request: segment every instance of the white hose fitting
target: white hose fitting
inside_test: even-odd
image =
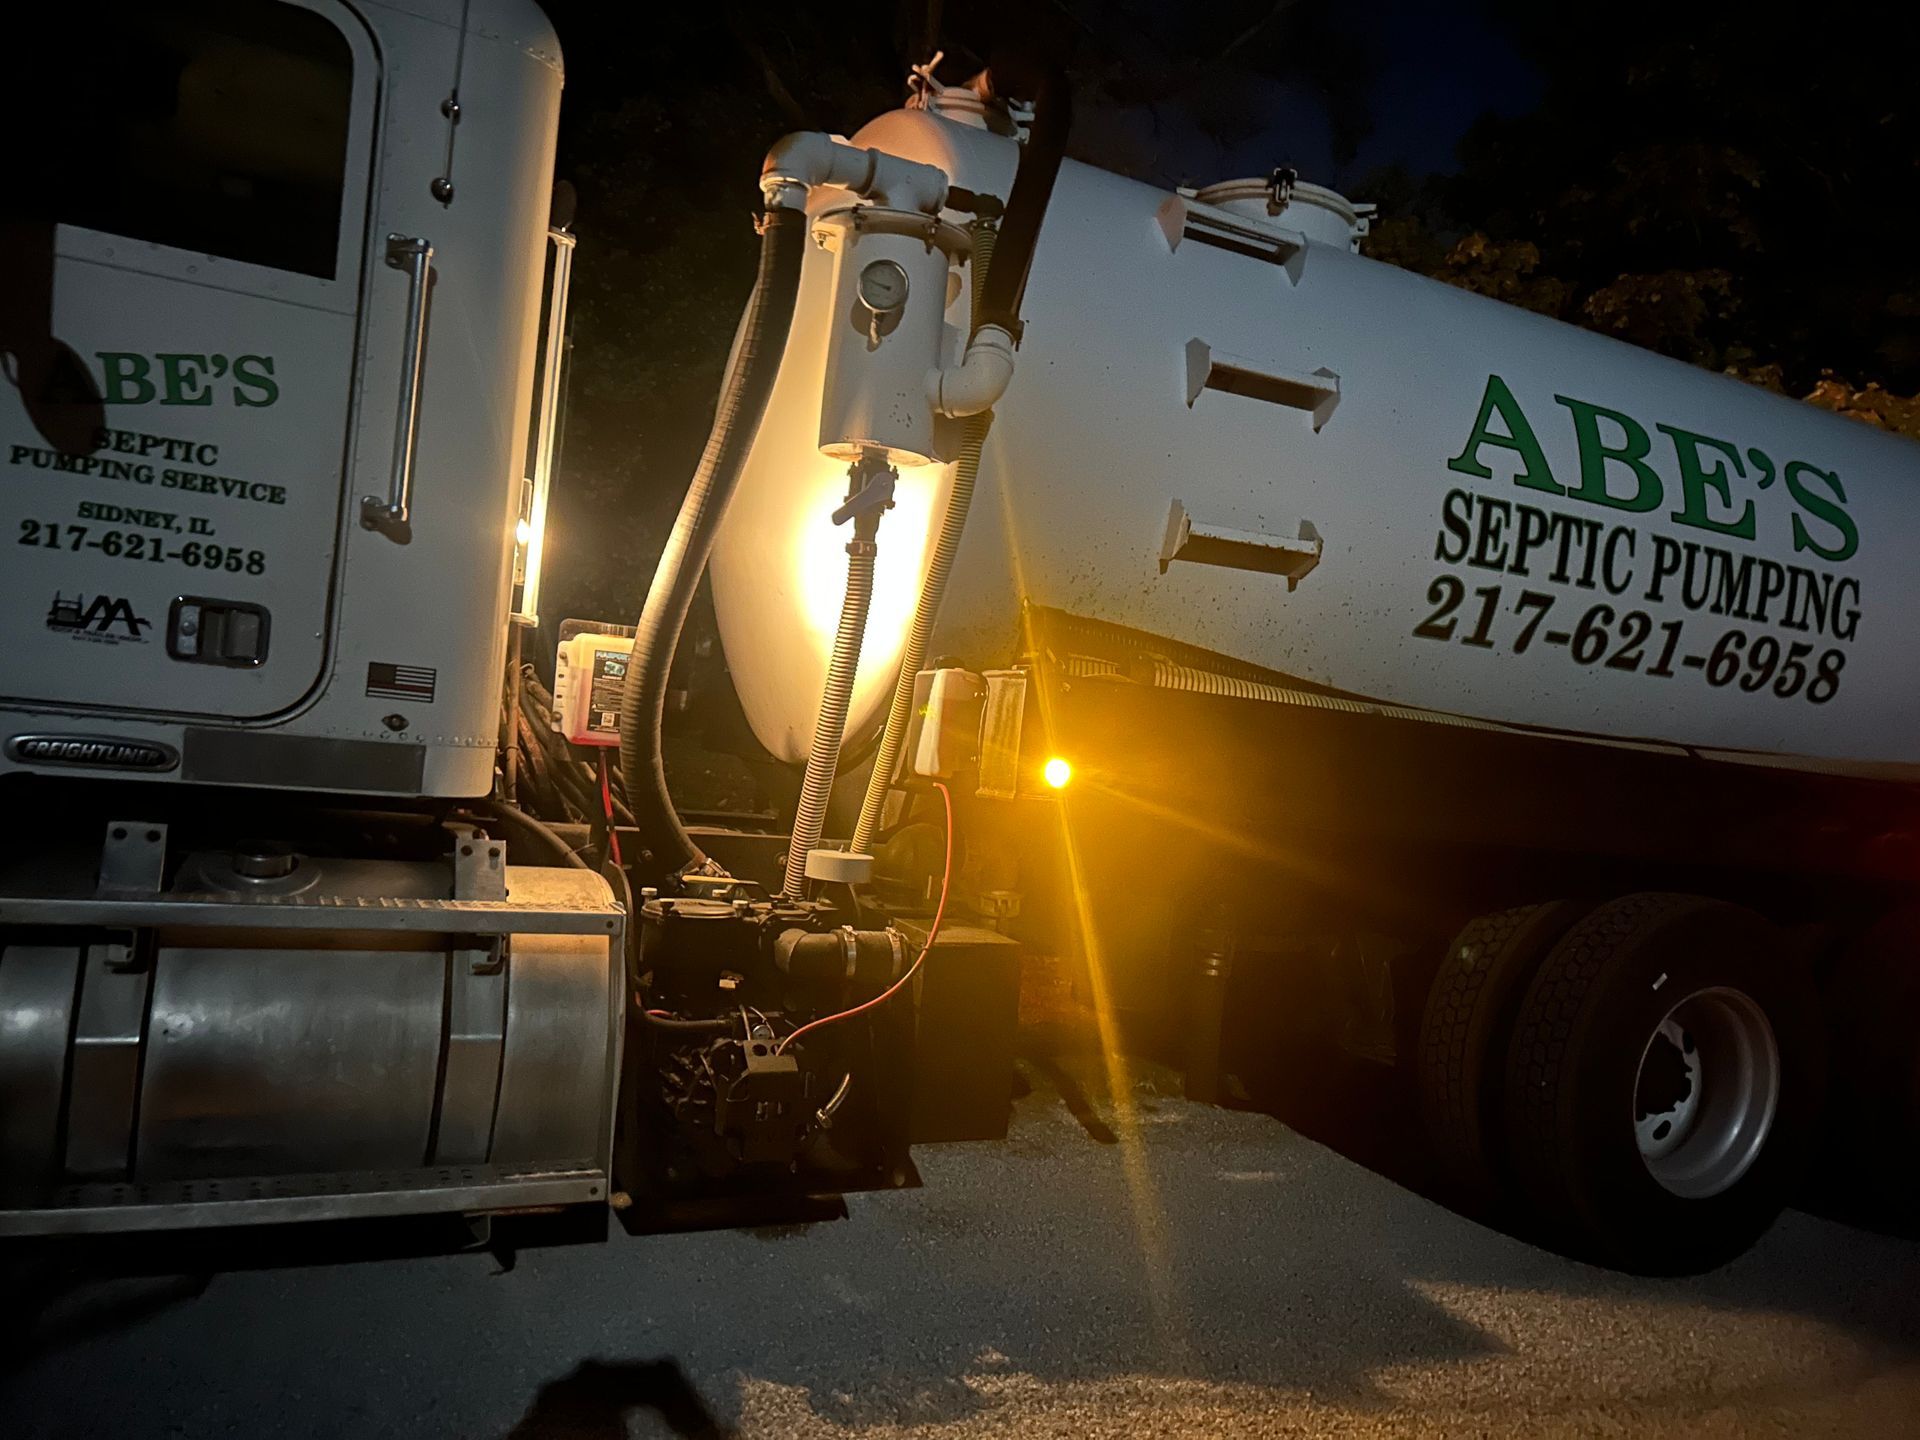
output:
[[[938,215],[947,197],[949,183],[946,174],[937,167],[907,160],[887,153],[850,145],[822,132],[793,132],[776,143],[765,158],[760,184],[769,207],[803,208],[808,189],[822,185],[837,185],[890,208]]]
[[[1014,341],[1008,330],[996,325],[984,325],[974,334],[958,364],[929,372],[927,393],[937,413],[956,418],[978,414],[991,408],[1008,388],[1014,369]]]

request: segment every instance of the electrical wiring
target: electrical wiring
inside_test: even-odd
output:
[[[612,793],[606,753],[603,749],[599,755],[599,777],[601,797],[608,829],[608,839],[613,862],[617,867],[623,865],[618,835],[614,801]]]
[[[946,843],[940,897],[932,924],[923,947],[905,973],[881,994],[863,1003],[798,1027],[780,1042],[774,1053],[782,1053],[798,1039],[809,1032],[853,1017],[883,1005],[912,980],[936,942],[943,920],[949,892],[954,844],[954,826],[951,796],[945,784],[935,781],[934,785],[941,793],[945,815]]]

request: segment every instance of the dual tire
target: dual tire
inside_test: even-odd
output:
[[[1746,1249],[1773,1220],[1789,1196],[1817,1123],[1826,1064],[1816,996],[1777,928],[1750,910],[1697,896],[1644,892],[1591,907],[1564,902],[1485,915],[1466,926],[1442,960],[1424,1015],[1417,1064],[1422,1111],[1434,1147],[1459,1189],[1476,1200],[1514,1203],[1527,1227],[1571,1254],[1624,1269],[1664,1274],[1710,1269]]]

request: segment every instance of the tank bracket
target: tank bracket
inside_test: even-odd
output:
[[[459,824],[449,824],[444,827],[453,839],[454,877],[454,899],[464,901],[503,901],[507,898],[503,841],[487,836],[476,827]]]
[[[163,823],[117,820],[109,822],[104,831],[98,878],[98,893],[121,895],[157,895],[162,888],[166,851],[167,826]]]
[[[1185,239],[1285,268],[1291,282],[1298,285],[1302,277],[1307,243],[1305,234],[1269,222],[1258,223],[1187,196],[1172,194],[1160,205],[1155,217],[1170,252],[1176,252]]]
[[[65,1169],[70,1176],[111,1180],[125,1177],[130,1165],[141,1063],[144,1025],[152,981],[151,970],[127,967],[123,946],[110,943],[87,946],[71,1057]]]
[[[1324,543],[1312,523],[1301,521],[1296,537],[1274,536],[1196,522],[1177,498],[1172,503],[1158,565],[1163,575],[1174,560],[1281,575],[1286,579],[1289,592],[1319,564]]]
[[[1304,411],[1309,415],[1316,433],[1325,426],[1340,401],[1340,376],[1326,367],[1302,371],[1220,352],[1196,336],[1187,343],[1187,403],[1190,409],[1204,390],[1216,390]]]

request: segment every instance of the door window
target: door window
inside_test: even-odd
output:
[[[336,278],[352,106],[353,56],[345,36],[322,15],[292,6],[228,0],[175,0],[164,4],[72,5],[72,18],[55,21],[51,53],[36,60],[33,86],[42,92],[26,110],[44,127],[32,145],[18,145],[32,171],[15,197],[31,217],[326,279]]]

